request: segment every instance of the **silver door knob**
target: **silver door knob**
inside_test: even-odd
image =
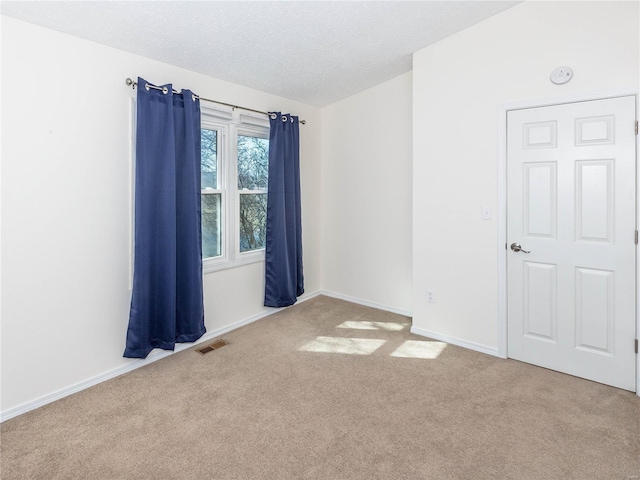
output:
[[[512,243],[510,247],[514,252],[522,252],[527,254],[531,252],[529,251],[523,250],[520,244],[518,243]]]

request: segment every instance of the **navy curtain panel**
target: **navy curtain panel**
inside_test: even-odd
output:
[[[299,147],[299,124],[298,117],[278,112],[271,115],[270,122],[269,166],[267,206],[265,258],[265,306],[274,307],[282,307],[293,305],[304,292],[302,253],[300,186]]]
[[[193,342],[205,333],[202,282],[200,168],[200,102],[188,89],[174,94],[171,84],[163,86],[158,90],[148,87],[149,83],[139,77],[137,95],[134,274],[129,323],[124,357],[145,358],[153,348],[173,350],[176,342]]]

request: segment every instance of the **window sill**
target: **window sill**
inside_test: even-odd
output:
[[[226,259],[205,260],[203,263],[203,274],[207,274],[220,271],[239,267],[255,263],[264,262],[265,258],[264,250],[242,254],[241,255],[232,260]]]

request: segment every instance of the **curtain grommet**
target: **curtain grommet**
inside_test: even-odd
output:
[[[145,87],[146,91],[150,91],[150,85],[147,83],[146,82]]]
[[[162,88],[163,95],[164,93],[165,95],[168,94],[168,90],[169,91],[167,87],[166,86]]]
[[[283,123],[287,122],[287,118],[286,116],[282,116],[282,119]]]

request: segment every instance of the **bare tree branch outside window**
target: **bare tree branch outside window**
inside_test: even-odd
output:
[[[238,136],[238,170],[240,245],[241,252],[264,248],[266,233],[266,214],[267,196],[266,192],[268,177],[268,153],[269,143],[266,139],[248,136]]]
[[[218,161],[217,150],[218,140],[216,131],[203,129],[201,132],[201,192],[201,204],[202,242],[203,258],[215,257],[221,255],[221,227],[220,222],[221,194],[212,192],[207,193],[207,190],[214,190],[218,188]]]

